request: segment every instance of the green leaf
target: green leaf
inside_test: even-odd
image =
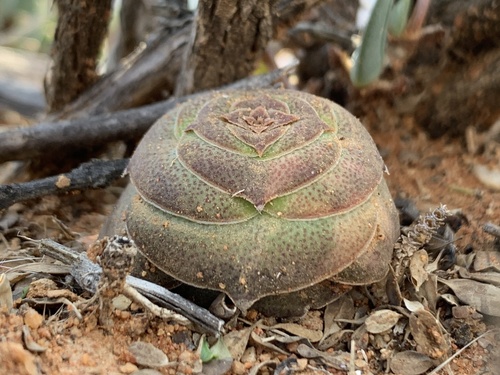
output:
[[[201,347],[201,351],[200,358],[203,363],[211,361],[214,357],[214,356],[211,350],[208,343],[203,337]]]
[[[214,358],[219,359],[232,358],[232,357],[229,351],[224,343],[222,339],[218,339],[218,341],[210,348],[213,354],[214,354]]]
[[[410,13],[412,2],[412,0],[398,0],[392,8],[390,12],[388,30],[391,35],[396,36],[401,36],[405,29]]]
[[[203,363],[205,363],[215,359],[219,359],[232,358],[232,357],[229,351],[222,340],[218,339],[216,343],[210,348],[208,343],[205,339],[201,339],[203,340],[202,344],[200,358]]]
[[[378,0],[374,7],[367,26],[365,30],[361,44],[355,51],[353,55],[354,64],[350,72],[351,80],[355,86],[364,86],[374,81],[381,73],[383,66],[387,33],[389,14],[393,4],[393,0]]]

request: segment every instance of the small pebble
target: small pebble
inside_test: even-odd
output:
[[[138,367],[134,364],[130,362],[127,362],[127,363],[119,367],[120,372],[124,374],[131,374],[138,370]]]
[[[190,352],[192,351],[184,350],[186,351],[181,352],[178,357],[177,360],[178,362],[182,362],[189,363],[193,362],[194,358],[194,353]]]
[[[131,318],[131,312],[127,311],[115,310],[115,316],[122,320],[127,320]]]
[[[242,375],[246,373],[246,368],[244,364],[242,362],[238,361],[233,361],[231,368],[234,374],[237,375]]]
[[[142,370],[138,370],[132,373],[131,375],[161,375],[163,374],[158,371],[153,369],[140,369]],[[175,369],[174,372],[175,374]]]
[[[452,309],[452,313],[454,318],[459,319],[465,319],[470,317],[475,311],[471,306],[453,306]]]
[[[83,353],[80,358],[80,364],[83,366],[88,367],[92,367],[96,366],[96,363],[89,353]]]
[[[241,362],[246,363],[255,363],[257,360],[255,347],[251,346],[253,347],[248,347],[244,352],[240,359]]]
[[[38,313],[37,311],[32,308],[28,308],[24,316],[24,323],[30,328],[34,330],[35,329],[39,328],[42,323],[44,320],[43,316]]]
[[[300,371],[305,370],[308,364],[308,359],[306,358],[299,358],[298,360],[297,358],[297,362],[298,370]]]
[[[168,357],[160,350],[153,345],[145,342],[138,341],[131,344],[128,349],[134,357],[137,364],[145,367],[149,367],[156,368],[166,366],[169,362]]]
[[[113,298],[112,303],[112,304],[115,309],[123,311],[123,310],[127,310],[130,306],[132,302],[130,299],[125,296],[121,294]]]

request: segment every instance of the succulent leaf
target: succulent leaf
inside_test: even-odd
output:
[[[132,184],[119,206],[125,214],[128,233],[138,244],[143,255],[169,276],[196,287],[224,291],[240,309],[245,310],[262,297],[304,290],[327,280],[354,285],[377,281],[385,276],[399,229],[397,214],[383,177],[384,164],[372,139],[357,119],[336,104],[309,94],[285,90],[215,92],[202,95],[168,113],[151,128],[139,145],[128,166]],[[117,228],[112,222],[107,228]]]
[[[225,151],[210,145],[191,134],[187,134],[179,141],[178,150],[179,161],[189,170],[207,183],[224,191],[233,196],[242,197],[252,203],[260,211],[270,201],[275,198],[292,192],[308,185],[322,176],[339,162],[340,148],[337,140],[325,135],[313,143],[277,158],[261,160],[236,154],[229,155]]]
[[[162,270],[188,284],[200,287],[224,291],[237,303],[238,307],[249,308],[253,302],[261,297],[281,291],[294,291],[319,282],[336,274],[354,262],[360,253],[367,251],[375,233],[378,214],[370,201],[360,206],[358,210],[347,216],[336,216],[310,221],[296,221],[282,220],[264,213],[244,222],[224,225],[210,225],[195,223],[163,212],[149,204],[136,195],[131,201],[127,222],[128,232],[134,234],[134,239],[145,256]]]

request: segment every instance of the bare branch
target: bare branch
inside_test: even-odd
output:
[[[85,190],[91,188],[100,188],[105,187],[118,178],[122,176],[129,159],[120,159],[118,160],[95,160],[84,164],[68,173],[29,182],[4,185],[0,185],[0,209],[6,208],[15,203],[51,194],[55,194],[77,190]]]
[[[116,70],[119,65],[121,60],[129,55],[136,49],[140,42],[144,42],[153,35],[157,35],[169,30],[172,32],[176,31],[179,27],[184,25],[184,19],[189,18],[190,12],[186,7],[186,0],[122,0],[120,12],[120,31],[111,47],[111,51],[106,65],[108,71]]]
[[[102,145],[110,141],[118,139],[131,139],[138,138],[149,128],[152,123],[176,103],[172,100],[138,108],[133,110],[129,110],[87,118],[54,122],[46,122],[31,126],[7,131],[0,133],[0,162],[11,160],[25,160],[46,155],[64,153],[69,147],[78,148],[86,148],[92,145]]]
[[[192,97],[188,96],[168,100],[130,110],[119,111],[111,114],[104,114],[96,116],[56,122],[44,122],[36,125],[0,132],[0,163],[11,160],[25,160],[46,155],[56,155],[63,154],[65,150],[88,149],[92,147],[103,145],[111,141],[137,139],[141,137],[157,119],[178,104]],[[251,89],[271,87],[278,82],[283,81],[291,70],[277,70],[265,75],[257,76],[236,82],[223,88],[228,89]]]
[[[172,92],[180,67],[182,48],[186,45],[189,36],[187,29],[181,29],[169,38],[164,38],[160,36],[148,44],[145,49],[129,59],[119,69],[108,75],[103,77],[73,103],[58,114],[58,118],[78,117],[101,114],[130,108],[153,102],[155,98],[160,96],[162,92]]]

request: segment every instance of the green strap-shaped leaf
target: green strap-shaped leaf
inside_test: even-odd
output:
[[[388,30],[390,34],[397,37],[401,36],[404,31],[409,17],[412,4],[412,0],[400,0],[395,3],[390,12]]]
[[[364,33],[361,45],[356,50],[353,55],[354,64],[350,72],[351,80],[355,86],[364,86],[377,79],[382,70],[385,51],[386,40],[389,15],[393,4],[393,0],[378,0],[375,5]]]

